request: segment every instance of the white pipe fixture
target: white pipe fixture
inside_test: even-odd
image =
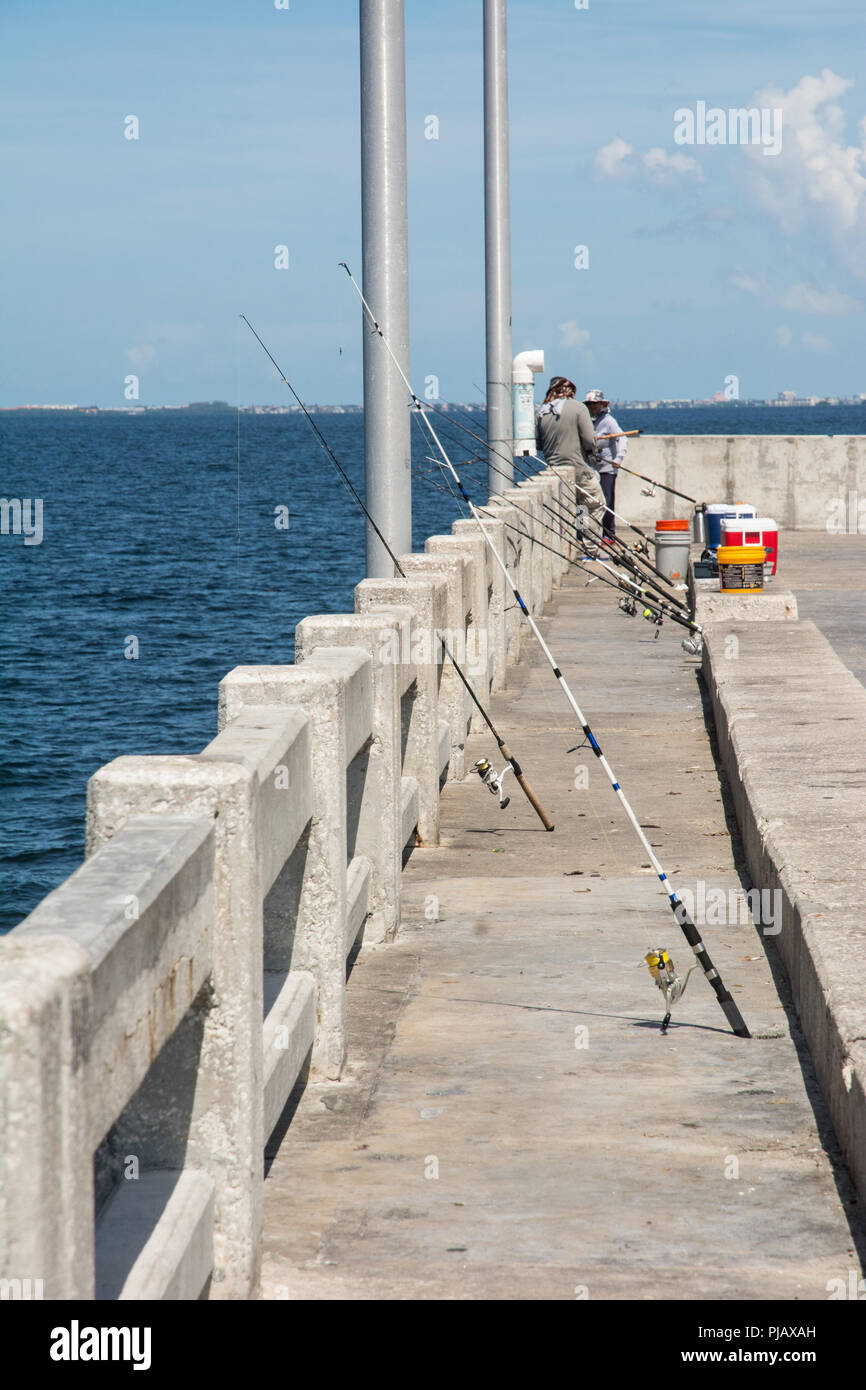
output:
[[[540,349],[522,351],[513,358],[512,369],[513,452],[516,457],[536,452],[535,429],[534,376],[544,370],[544,352]]]

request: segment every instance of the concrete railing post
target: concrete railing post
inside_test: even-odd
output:
[[[533,616],[540,610],[539,592],[541,580],[540,569],[540,552],[535,544],[536,522],[538,502],[523,489],[516,487],[504,491],[501,495],[503,502],[511,504],[517,513],[516,520],[511,524],[516,529],[509,533],[520,548],[517,566],[517,586]],[[514,575],[514,565],[509,565],[510,572]]]
[[[409,637],[410,657],[416,672],[413,687],[402,701],[403,739],[404,743],[403,774],[417,779],[419,800],[417,833],[422,843],[428,845],[439,844],[439,793],[442,764],[440,752],[440,717],[438,697],[440,667],[439,654],[432,636],[436,629],[447,627],[447,596],[445,583],[437,577],[411,577],[391,580],[364,579],[355,589],[355,608],[358,613],[390,612],[396,606],[409,608],[413,616]],[[402,635],[406,630],[404,623],[401,627],[401,646],[407,645]]]
[[[503,534],[502,545],[498,552],[504,561],[511,580],[515,582],[519,591],[523,594],[525,585],[524,581],[528,571],[522,557],[529,547],[523,536],[522,517],[518,509],[503,498],[498,497],[491,500],[487,509],[501,525]],[[500,567],[496,565],[504,608],[506,656],[506,665],[519,661],[522,621],[522,616]]]
[[[296,627],[295,660],[299,665],[314,657],[318,648],[349,647],[366,651],[372,660],[373,698],[373,736],[356,839],[356,853],[366,855],[372,866],[370,916],[364,938],[376,943],[392,938],[399,924],[402,850],[401,737],[401,619],[396,615],[369,613],[307,617]]]
[[[429,554],[400,556],[401,566],[408,576],[433,576],[445,581],[447,600],[445,629],[446,639],[455,645],[465,645],[467,632],[467,613],[470,603],[467,591],[469,562],[462,554],[450,556]],[[440,718],[447,721],[450,732],[449,778],[461,780],[465,772],[465,741],[473,707],[470,699],[450,661],[444,660],[440,664],[439,701]]]
[[[482,533],[478,521],[459,519],[452,524],[452,532],[457,538],[474,537],[481,540],[484,564],[482,570],[487,591],[487,630],[489,690],[496,691],[505,688],[508,646],[507,635],[506,608],[511,595],[506,596],[507,587],[505,578]],[[502,521],[485,515],[484,528],[498,554],[504,559],[507,555],[505,526]]]
[[[262,881],[256,773],[247,765],[198,757],[122,757],[105,766],[92,777],[88,787],[88,852],[92,854],[134,816],[155,812],[215,820],[214,929],[210,994],[195,1006],[159,1055],[145,1084],[124,1115],[121,1128],[144,1166],[168,1168],[197,1167],[215,1180],[215,1206],[213,1298],[232,1299],[256,1296],[261,1256],[263,1119],[262,990]],[[186,1104],[192,1106],[187,1135],[178,1126]],[[191,1099],[168,1102],[174,1091]]]
[[[575,508],[574,486],[575,482],[575,469],[570,465],[560,465],[550,470],[558,475],[561,480],[560,499],[560,506],[562,513],[561,532],[563,539],[563,551],[571,561],[576,554],[576,547],[575,542],[576,530],[575,526],[569,519]],[[568,568],[565,564],[564,570]]]
[[[309,720],[313,802],[308,838],[288,863],[281,877],[281,891],[294,907],[296,915],[288,969],[311,972],[318,985],[318,1030],[312,1058],[313,1072],[338,1081],[345,1061],[345,975],[347,916],[347,764],[358,750],[352,746],[357,740],[348,730],[359,711],[347,709],[347,687],[358,677],[370,679],[370,657],[360,649],[318,649],[314,659],[297,666],[236,667],[220,682],[220,721],[225,725],[244,710],[259,705],[301,707]],[[361,720],[369,734],[369,708]]]
[[[82,947],[62,937],[47,937],[34,942],[17,940],[14,935],[0,942],[0,1182],[0,1273],[6,1279],[26,1281],[34,1299],[92,1299],[94,1288],[93,1166],[88,1130],[87,1070],[91,1007],[89,955]],[[34,1281],[41,1281],[41,1292],[33,1292]]]
[[[466,631],[464,651],[452,651],[478,698],[485,707],[489,700],[490,682],[489,663],[488,590],[486,544],[482,535],[476,533],[447,536],[434,535],[425,542],[425,553],[437,558],[442,557],[462,556],[467,564],[464,573],[464,598],[468,597],[470,608]],[[469,702],[470,730],[477,731],[486,727],[476,707]]]
[[[558,549],[558,537],[551,528],[555,526],[555,520],[548,509],[553,488],[549,479],[540,476],[520,484],[520,489],[526,497],[531,497],[535,506],[535,523],[534,538],[536,542],[539,581],[542,607],[552,595],[554,567],[559,562],[554,556],[553,551]]]

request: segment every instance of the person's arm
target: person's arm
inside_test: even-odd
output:
[[[615,451],[610,461],[617,469],[624,459],[627,449],[628,442],[626,438],[620,437],[610,441],[610,447],[613,447]],[[620,433],[620,425],[611,417],[611,426],[610,433],[615,434]]]
[[[581,402],[577,402],[577,421],[579,438],[584,459],[588,462],[597,452],[597,442],[592,419],[586,406]]]

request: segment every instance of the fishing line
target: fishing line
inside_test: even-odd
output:
[[[590,576],[590,582],[598,580],[606,585],[624,592],[645,605],[644,617],[654,619],[658,628],[666,618],[675,622],[695,634],[702,634],[702,628],[687,617],[668,607],[653,594],[641,588],[635,581],[617,573],[614,568],[601,559],[585,560],[578,556],[572,560],[556,548],[536,539],[534,543],[565,561],[580,566],[581,570]],[[503,520],[503,526],[530,540],[534,540],[529,534]],[[606,578],[604,574],[594,573],[587,567],[591,564],[599,566],[614,578]],[[493,520],[499,520],[495,513],[482,506],[479,511]],[[636,610],[622,608],[632,616]]]
[[[697,500],[668,486],[636,472],[623,464],[618,466],[633,476],[649,484],[654,488],[658,487],[667,492],[682,499],[690,502],[696,506],[700,505]]]
[[[608,828],[598,809],[591,783],[588,778],[584,789],[587,793],[590,811],[596,823],[599,832],[607,847],[618,870],[623,877],[627,877],[629,872],[626,864],[621,860]],[[548,686],[543,683],[539,692],[545,704],[550,728],[556,733],[563,735],[571,730],[566,730],[562,715],[554,706],[549,697]],[[416,475],[430,486],[447,495],[455,497],[462,511],[466,509],[462,501],[454,492],[448,474],[444,474],[446,487],[424,472]],[[647,934],[646,921],[639,901],[635,909],[640,928]],[[524,539],[532,540],[528,533],[504,521],[504,527]],[[619,583],[612,580],[605,580],[604,576],[592,575],[591,579],[601,578],[603,582],[613,587],[620,587]],[[552,547],[536,541],[561,559],[569,558]],[[480,510],[492,517],[492,513],[481,507]],[[416,412],[412,417],[420,425]],[[630,581],[621,581],[625,584]],[[658,637],[658,626],[656,634]]]
[[[614,544],[622,548],[607,550],[606,561],[619,564],[653,589],[658,597],[667,605],[671,605],[682,613],[684,623],[692,631],[698,630],[696,626],[688,617],[688,607],[677,595],[666,590],[637,564],[635,552],[617,537],[613,537]],[[506,502],[528,517],[534,524],[538,524],[554,534],[560,542],[564,541],[562,524],[576,525],[579,519],[577,512],[571,513],[559,501],[553,504],[561,509],[557,513],[544,497],[538,499],[542,507],[559,525],[552,525],[520,505],[512,496]],[[646,565],[671,588],[670,581],[647,560]],[[584,519],[602,531],[601,521],[587,514]],[[490,463],[491,470],[508,479],[505,471]],[[600,557],[587,555],[587,559],[600,564],[606,563]],[[529,481],[536,476],[523,469],[519,469]],[[560,555],[568,563],[578,563],[576,558]],[[599,536],[590,536],[591,541],[597,544]],[[583,532],[586,549],[587,534]]]
[[[502,460],[509,463],[527,478],[534,476],[518,466],[516,461],[511,455],[507,455],[500,449],[491,445],[484,438],[457,421],[453,421],[454,427],[462,430],[481,443],[486,445],[487,449]],[[633,530],[645,540],[652,543],[652,538],[622,515],[608,508],[615,517]],[[577,489],[584,497],[597,501],[594,496],[575,482],[565,484],[573,489]],[[424,408],[446,418],[451,414],[428,403]],[[513,482],[513,474],[508,473],[490,463],[492,469]],[[523,456],[531,458],[545,468],[547,464],[535,454]],[[578,502],[575,494],[576,505],[585,505]],[[607,438],[607,435],[598,438]]]
[[[589,501],[597,503],[597,498],[580,484],[565,480],[565,486],[574,492],[574,504],[582,511],[570,511],[566,505],[559,501],[552,503],[544,498],[540,499],[542,508],[558,520],[566,519],[575,526],[580,516],[584,524],[596,527],[596,533],[591,535],[595,544],[604,539],[602,521],[587,511],[586,505],[578,500],[577,492]],[[623,564],[626,556],[634,572],[653,585],[665,599],[687,611],[688,606],[675,595],[664,593],[645,570],[648,570],[671,587],[669,578],[645,555],[623,541],[621,537],[613,536],[610,541],[618,548],[616,554]],[[488,446],[491,453],[512,464],[512,473],[498,467],[487,457],[488,468],[513,485],[515,481],[513,475],[514,469],[529,481],[537,476],[518,464],[517,460],[505,455],[502,450]],[[614,509],[608,508],[611,514],[639,535],[647,546],[655,541],[639,527]],[[454,420],[453,427],[461,430],[482,443],[486,442],[480,436]],[[450,413],[428,404],[425,408],[448,420]],[[527,456],[546,468],[546,462],[534,454]],[[643,565],[646,569],[635,569],[635,565]],[[553,505],[559,509],[559,515],[553,509]],[[603,440],[612,436],[600,436]]]
[[[654,869],[676,920],[693,951],[736,1036],[749,1037],[749,1031],[735,1001],[724,985],[710,958],[703,940],[650,843],[557,663],[491,539],[479,512],[467,494],[462,482],[428,418],[424,405],[418,398],[356,281],[345,263],[341,263],[359,297],[374,330],[378,335],[405,385],[408,392],[460,493],[469,508],[551,667],[556,678],[580,724],[584,737],[603,769]]]
[[[407,577],[398,559],[373,519],[369,511],[304,404],[264,343],[245,315],[241,316],[273,364],[279,375],[294,397],[342,479],[373,528],[389,556],[398,574],[403,578]],[[520,765],[507,748],[469,682],[448,647],[440,630],[435,632],[436,636],[460,679],[496,741],[499,748],[514,772],[518,783],[547,831],[553,831],[554,827],[526,778]]]

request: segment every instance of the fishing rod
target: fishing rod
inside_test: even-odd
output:
[[[629,546],[620,536],[602,537],[602,542],[617,548],[614,552],[609,551],[608,556],[636,578],[649,585],[663,603],[677,608],[682,616],[678,619],[672,611],[670,616],[690,629],[692,636],[682,641],[682,647],[689,655],[699,655],[702,647],[702,629],[693,622],[691,605],[668,591],[673,587],[670,579],[649,559],[647,542],[654,543],[640,528],[614,510],[613,515],[637,532],[644,539]],[[541,507],[558,521],[566,520],[575,526],[586,547],[587,527],[590,523],[603,532],[602,523],[590,513],[587,506],[576,502],[574,511],[557,499],[555,504],[559,511],[558,515],[542,497]],[[489,456],[491,452],[505,459],[506,455],[498,448],[490,449],[488,444],[487,464],[509,482],[513,480],[513,468],[530,481],[538,476],[519,466],[516,459],[510,458],[512,473],[508,473],[491,462]],[[482,437],[455,422],[457,428],[483,443]],[[591,493],[574,482],[573,486],[585,497],[592,498]],[[621,599],[620,605],[624,612],[631,612],[627,599]],[[590,556],[587,549],[585,557],[599,564],[598,556]],[[483,461],[481,455],[471,455],[472,461]],[[544,462],[536,455],[528,455],[538,463]],[[575,557],[562,557],[569,563],[575,563]],[[548,525],[548,529],[561,536],[557,529]],[[668,589],[662,588],[657,579],[663,580]],[[596,436],[603,440],[617,435]],[[642,434],[641,430],[621,433]],[[646,600],[646,592],[641,590],[641,597]],[[467,414],[458,408],[458,414]],[[518,505],[510,498],[511,505]],[[598,541],[597,533],[592,539]],[[569,483],[564,479],[567,488]]]
[[[370,320],[372,330],[377,333],[406,387],[413,405],[418,411],[462,497],[477,522],[488,546],[553,671],[555,676],[579,722],[584,736],[584,743],[577,747],[590,747],[603,769],[660,881],[674,916],[702,968],[735,1035],[748,1038],[750,1033],[734,999],[724,985],[720,975],[713,965],[701,936],[658,858],[563,675],[550,649],[541,634],[489,534],[478,509],[470,499],[458,474],[427,417],[424,405],[417,396],[363,294],[346,263],[340,263],[345,270]]]
[[[554,827],[524,774],[522,768],[505,744],[461,668],[446,644],[441,631],[437,630],[435,635],[494,738],[500,751],[514,772],[516,780],[547,831],[553,831]],[[267,354],[284,384],[288,387],[316,434],[322,446],[387,552],[398,574],[405,579],[406,575],[399,561],[378,526],[301,399],[264,343],[245,315],[241,314],[242,318]]]
[[[659,628],[665,619],[669,619],[684,627],[694,635],[702,635],[702,628],[692,620],[677,610],[670,608],[666,602],[637,584],[634,580],[622,575],[600,558],[583,559],[579,556],[570,562],[581,567],[586,573],[590,573],[588,566],[594,563],[614,577],[606,578],[604,574],[591,574],[590,582],[597,580],[613,588],[624,591],[633,597],[639,599],[647,606],[643,616],[649,620],[654,620]],[[561,559],[568,561],[569,557],[549,544],[535,539],[534,543]],[[503,521],[504,526],[527,539],[532,540],[528,532]],[[498,520],[495,513],[488,508],[477,509],[491,519]],[[632,616],[636,613],[636,609],[624,606],[621,600],[621,610]]]
[[[637,478],[651,485],[654,490],[657,487],[682,499],[690,502],[697,507],[701,504],[694,498],[677,490],[634,471],[623,464],[618,464],[619,468]],[[605,436],[604,438],[614,438],[618,436]]]
[[[611,540],[633,559],[637,559],[658,577],[670,586],[670,581],[649,558],[648,545],[655,544],[654,538],[647,535],[641,528],[612,508],[607,508],[612,514],[640,536],[644,544],[644,551],[639,550],[637,543],[631,547],[619,537],[614,536]],[[514,468],[524,477],[531,480],[535,476],[519,465],[511,456],[506,456],[500,449],[488,446],[488,467],[508,481],[513,482]],[[603,525],[598,519],[585,512],[585,504],[578,500],[577,493],[590,500],[597,501],[593,494],[576,482],[570,483],[566,480],[566,486],[574,492],[575,506],[584,510],[586,520],[601,530]],[[497,466],[489,459],[489,452],[507,461],[513,466],[511,473]],[[453,425],[484,445],[484,438],[457,421]],[[450,413],[429,405],[424,408],[450,419]],[[535,454],[527,456],[546,468],[546,463]],[[542,507],[553,515],[550,505],[542,498]],[[578,520],[576,512],[569,517],[573,524]],[[670,596],[671,602],[680,602],[676,597]],[[598,436],[604,440],[614,436]],[[650,576],[642,574],[648,581]],[[555,504],[562,509],[562,503]]]
[[[671,588],[671,581],[656,565],[635,546],[630,546],[620,537],[615,536],[608,539],[617,547],[616,556],[617,560],[627,566],[642,579],[651,584],[662,597],[687,612],[689,606],[673,594],[667,593],[639,565],[644,566]],[[558,500],[553,504],[541,497],[541,508],[560,523],[565,520],[574,525],[586,535],[586,524],[590,523],[597,528],[598,534],[603,532],[601,521],[590,514],[584,504],[577,502],[574,511]],[[488,467],[507,481],[514,482],[513,473],[497,466],[488,458]],[[646,541],[650,540],[641,529],[615,511],[611,513],[636,531]],[[513,460],[513,468],[528,480],[533,480],[536,476]],[[576,487],[587,498],[598,501],[593,495],[576,483],[570,485],[566,479],[566,486]],[[482,438],[455,421],[457,427],[482,442]],[[501,450],[494,448],[491,452],[505,459]],[[547,525],[548,529],[561,536],[561,530]],[[592,541],[598,542],[600,535],[592,535]],[[530,455],[536,462],[543,463],[536,455]],[[436,414],[444,413],[434,408]],[[509,499],[513,505],[517,506],[513,499]]]
[[[487,450],[488,466],[508,481],[513,482],[513,472],[515,468],[525,478],[530,479],[535,476],[519,466],[512,455],[504,453],[502,449],[490,445],[486,439],[455,419],[453,425],[483,445]],[[651,537],[619,513],[612,510],[612,514],[632,529],[647,542],[654,543]],[[512,471],[508,472],[491,463],[489,457],[491,453],[510,465]],[[445,411],[428,403],[424,409],[441,416],[451,421],[451,412]],[[575,482],[565,484],[585,497],[597,501],[594,496]],[[526,456],[545,467],[547,463],[534,453]],[[575,492],[575,501],[577,505],[584,505],[579,503]]]
[[[703,631],[686,613],[684,605],[671,598],[649,577],[636,570],[631,572],[651,586],[654,592],[642,588],[631,579],[619,574],[615,568],[600,556],[570,556],[550,544],[534,538],[534,543],[569,564],[579,565],[588,574],[588,564],[597,565],[614,577],[609,579],[597,574],[592,577],[629,594],[632,600],[638,598],[647,606],[642,616],[660,628],[666,617],[686,628],[689,632],[699,637]],[[416,475],[438,490],[461,501],[452,490],[444,488],[423,472]],[[533,514],[509,498],[507,505],[512,506],[534,524],[539,520]],[[503,521],[507,528],[527,539],[533,539],[527,531]],[[634,616],[637,610],[634,606],[627,606],[627,600],[621,600],[620,606],[625,613]],[[499,519],[489,509],[479,508],[482,513],[492,519]],[[542,523],[559,538],[561,534],[553,527]],[[427,454],[426,459],[438,467],[437,461]]]

